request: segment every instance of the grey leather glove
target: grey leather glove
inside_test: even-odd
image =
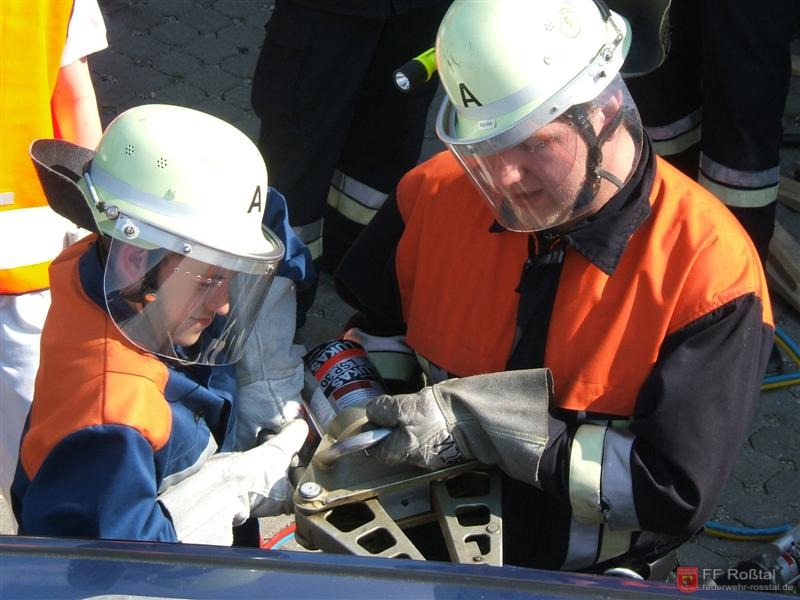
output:
[[[178,538],[181,542],[227,545],[232,544],[232,527],[241,524],[250,517],[262,517],[284,513],[290,511],[293,488],[287,477],[287,470],[292,459],[304,443],[308,433],[307,424],[302,420],[294,420],[282,429],[280,433],[266,442],[249,451],[218,454],[211,457],[197,472],[164,491],[158,496],[158,500],[168,511]]]
[[[552,376],[547,368],[487,374],[452,379],[424,388],[417,393],[391,396],[380,396],[368,404],[366,412],[370,421],[384,427],[396,427],[395,431],[370,451],[370,455],[387,464],[410,463],[423,468],[437,469],[465,460],[474,459],[486,465],[497,465],[511,477],[532,484],[538,482],[538,465],[547,441],[548,429],[548,408],[552,393]]]
[[[303,346],[294,344],[296,303],[293,281],[284,277],[275,277],[251,334],[246,341],[243,357],[236,363],[237,395],[236,445],[238,450],[248,450],[256,445],[261,431],[265,429],[274,432],[281,430],[286,424],[300,416],[302,404],[300,395],[304,380],[304,368],[302,360],[305,350]]]

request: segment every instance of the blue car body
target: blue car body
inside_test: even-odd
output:
[[[137,597],[216,599],[282,598],[398,599],[573,598],[640,598],[685,597],[674,584],[509,567],[495,567],[290,551],[216,547],[181,544],[39,538],[20,536],[0,536],[0,599],[48,598]],[[699,598],[719,598],[726,595],[699,589],[693,596]],[[767,597],[767,594],[743,594],[747,598]]]

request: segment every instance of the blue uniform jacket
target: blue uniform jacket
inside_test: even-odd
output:
[[[96,238],[91,236],[65,250],[51,266],[52,307],[43,331],[41,360],[32,407],[21,442],[20,458],[12,490],[12,505],[22,534],[138,540],[178,541],[171,520],[156,498],[161,491],[195,472],[212,453],[231,450],[235,439],[236,386],[234,366],[184,366],[163,361],[135,346],[117,330],[106,311],[103,289],[103,266]],[[277,274],[294,279],[301,288],[315,278],[308,252],[288,227],[284,198],[271,189],[264,221],[284,242],[288,253]]]

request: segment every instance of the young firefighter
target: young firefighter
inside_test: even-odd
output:
[[[52,206],[97,232],[64,251],[50,267],[52,304],[43,332],[42,353],[29,420],[21,442],[20,459],[12,491],[13,508],[22,534],[232,544],[234,527],[250,518],[285,512],[291,493],[286,468],[308,434],[303,420],[292,421],[275,438],[246,452],[232,452],[238,401],[234,369],[284,253],[282,241],[261,223],[266,211],[286,212],[282,196],[268,187],[266,167],[256,147],[236,128],[210,115],[175,106],[149,105],[128,110],[110,123],[95,152],[53,140],[38,140],[31,149]]]
[[[504,562],[515,565],[601,572],[612,565],[647,570],[647,565],[697,532],[711,512],[748,432],[773,334],[772,316],[760,262],[749,238],[726,208],[709,192],[655,156],[619,72],[629,37],[626,23],[599,0],[483,1],[456,0],[441,24],[436,45],[439,73],[447,94],[437,120],[437,133],[450,149],[409,172],[347,256],[337,274],[339,292],[361,311],[371,333],[386,335],[402,331],[434,384],[414,394],[378,397],[366,413],[373,422],[397,429],[370,453],[389,464],[407,462],[432,469],[465,457],[499,466],[504,473]]]

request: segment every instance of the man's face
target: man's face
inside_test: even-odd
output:
[[[485,159],[485,168],[488,175],[505,198],[502,210],[534,220],[539,225],[536,229],[543,229],[568,220],[585,179],[586,145],[577,132],[568,122],[556,121],[545,126],[523,142]]]
[[[165,327],[174,345],[188,347],[195,343],[217,315],[224,316],[230,311],[230,288],[233,272],[195,260],[175,255],[166,259],[159,269],[158,280],[157,301]]]

